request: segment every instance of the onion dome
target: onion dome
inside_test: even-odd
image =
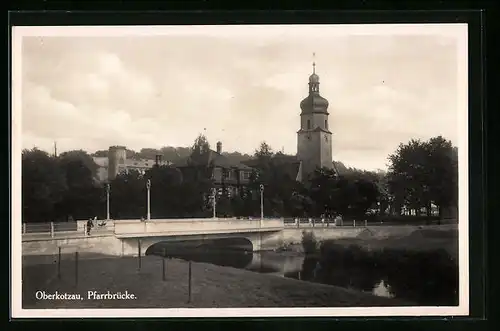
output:
[[[328,114],[327,110],[329,105],[329,104],[328,100],[322,97],[318,94],[309,94],[309,96],[302,100],[300,104],[300,107],[302,111],[302,114],[311,113],[324,113]]]
[[[329,105],[328,100],[320,96],[319,91],[319,76],[315,72],[315,63],[313,63],[313,73],[309,77],[309,94],[306,98],[301,101],[300,105],[301,111],[302,109],[302,114],[317,113],[323,113],[328,114],[327,110]]]

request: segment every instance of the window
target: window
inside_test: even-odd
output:
[[[328,129],[328,124],[326,119],[325,122],[325,128]]]
[[[243,179],[248,180],[250,179],[250,174],[251,176],[250,172],[243,172]]]
[[[231,170],[226,170],[224,174],[224,178],[227,179],[231,179]]]
[[[213,178],[219,180],[221,179],[221,169],[219,168],[214,168],[213,173]]]
[[[307,129],[310,129],[311,128],[311,124],[310,120],[307,120]]]

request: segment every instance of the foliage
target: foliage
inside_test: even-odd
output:
[[[67,187],[66,178],[60,168],[56,158],[51,156],[47,153],[35,148],[31,150],[23,150],[22,155],[22,197],[23,219],[34,222],[47,221],[56,217],[56,212],[55,208],[58,203],[63,200],[65,192],[67,192]]]
[[[302,234],[302,243],[303,249],[305,254],[308,255],[316,253],[317,249],[318,243],[313,232],[303,231]]]
[[[382,280],[390,286],[390,292],[397,297],[423,305],[458,305],[458,284],[459,274],[457,261],[449,255],[447,251],[442,249],[430,251],[416,251],[393,249],[374,250],[368,251],[356,245],[345,246],[338,244],[333,240],[325,240],[320,247],[320,261],[322,268],[322,277],[324,283],[345,287],[351,287],[364,291],[371,291]]]
[[[395,153],[389,156],[390,163],[388,176],[388,184],[390,193],[393,197],[396,208],[405,205],[418,211],[424,206],[429,213],[431,202],[438,206],[441,214],[442,209],[457,204],[458,194],[458,160],[457,149],[452,146],[451,142],[446,140],[442,137],[438,136],[427,141],[413,140],[406,144],[400,144]]]
[[[206,137],[202,134],[200,134],[196,139],[192,148],[192,153],[190,154],[195,156],[198,155],[203,155],[209,152],[210,149],[210,145]]]
[[[260,186],[264,186],[263,201],[265,216],[286,217],[334,217],[340,213],[345,219],[351,218],[372,221],[405,222],[410,220],[398,218],[400,207],[404,205],[419,210],[433,203],[442,209],[457,203],[458,181],[457,149],[448,141],[441,137],[435,137],[426,142],[413,140],[401,145],[389,158],[389,173],[368,171],[348,167],[337,161],[335,169],[317,169],[309,182],[300,183],[295,180],[296,169],[288,166],[294,162],[294,157],[273,150],[266,142],[262,142],[253,157],[252,172],[249,183],[246,187],[241,187],[237,196],[217,196],[217,216],[260,216]],[[145,217],[147,212],[146,193],[146,180],[151,179],[151,210],[153,218],[180,217],[212,217],[211,189],[213,185],[212,170],[209,157],[210,146],[206,137],[199,134],[191,148],[182,149],[165,147],[160,150],[144,148],[137,155],[153,157],[159,153],[174,155],[178,159],[190,156],[191,162],[188,167],[155,166],[143,175],[133,171],[119,175],[111,182],[110,200],[111,216],[116,219]],[[97,166],[87,153],[80,150],[63,153],[58,157],[50,156],[45,152],[35,149],[22,151],[23,219],[32,222],[54,220],[83,219],[95,216],[106,217],[106,191],[104,186],[96,180]],[[244,159],[249,156],[233,153],[235,157]],[[104,155],[106,151],[98,151],[95,155]]]
[[[102,191],[95,179],[97,167],[90,156],[85,152],[80,150],[62,153],[59,157],[50,156],[46,153],[37,149],[22,151],[22,180],[23,219],[30,222],[45,222],[49,220],[65,220],[69,218],[80,219],[104,214],[104,198]]]
[[[254,154],[254,157],[258,159],[262,159],[269,160],[274,154],[274,153],[271,147],[264,141],[260,143],[259,149],[256,150]]]

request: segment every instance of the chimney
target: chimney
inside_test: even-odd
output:
[[[219,140],[219,143],[218,141],[216,145],[217,147],[217,153],[221,154],[222,152],[222,144]]]

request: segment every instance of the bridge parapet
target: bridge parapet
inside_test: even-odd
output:
[[[284,219],[245,220],[233,218],[217,218],[213,219],[201,218],[199,219],[159,219],[147,221],[131,220],[116,221],[114,225],[115,233],[116,237],[131,237],[144,236],[173,235],[196,234],[225,233],[248,232],[257,232],[278,231],[284,229]]]

